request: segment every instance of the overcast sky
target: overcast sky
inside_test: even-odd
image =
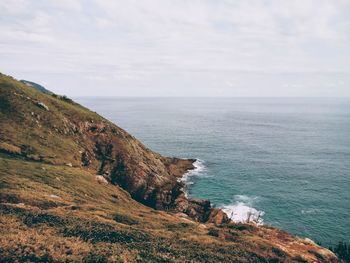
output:
[[[350,0],[231,0],[95,0],[59,0],[55,1],[43,0],[0,0],[0,72],[11,75],[18,79],[25,79],[37,82],[57,93],[72,96],[251,96],[350,96]]]

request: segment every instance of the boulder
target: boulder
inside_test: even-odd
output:
[[[49,111],[49,109],[47,105],[46,105],[42,102],[38,101],[37,103],[36,101],[36,105],[40,107],[41,108],[45,109],[45,110]]]
[[[108,181],[101,175],[96,175],[95,178],[98,183],[106,185],[108,184]]]
[[[199,222],[206,222],[210,213],[211,207],[210,201],[208,200],[192,199],[187,199],[184,194],[181,194],[175,201],[176,208],[175,209],[176,211],[181,212],[186,214],[190,217]]]
[[[209,223],[213,223],[216,225],[220,225],[225,223],[229,223],[231,221],[225,212],[223,212],[223,210],[216,208],[212,208],[209,215],[207,222]]]
[[[82,152],[81,153],[81,158],[82,166],[89,166],[91,162],[91,159],[89,155],[86,151]]]

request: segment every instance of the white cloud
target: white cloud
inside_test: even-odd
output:
[[[78,11],[78,12],[82,10],[82,5],[80,0],[51,0],[47,1],[47,0],[45,2],[55,8],[64,9],[62,10]]]
[[[25,0],[2,0],[0,3],[0,11],[2,15],[5,14],[15,15],[18,14],[22,13],[26,8],[27,4],[27,1]]]
[[[118,85],[138,90],[139,95],[148,94],[143,88],[150,84],[155,95],[167,88],[167,80],[173,77],[171,87],[188,85],[186,92],[196,92],[195,85],[201,86],[206,95],[216,94],[215,88],[218,84],[223,85],[222,94],[240,94],[239,87],[246,87],[244,94],[253,94],[257,91],[253,84],[270,87],[259,89],[259,93],[271,94],[274,90],[280,92],[284,82],[279,80],[282,74],[305,74],[326,73],[329,79],[325,83],[336,83],[337,76],[328,74],[350,73],[350,2],[345,0],[291,0],[287,1],[267,0],[235,1],[197,0],[187,1],[183,0],[173,1],[168,0],[128,1],[117,0],[63,1],[11,1],[3,0],[0,4],[0,70],[23,77],[41,79],[50,84],[58,80],[71,92],[80,93],[79,86],[92,87],[103,84],[107,92],[118,95]],[[303,86],[306,90],[310,82],[304,79]],[[285,85],[284,88],[286,95],[291,85]],[[343,79],[344,86],[349,85],[348,79]],[[256,77],[265,74],[264,78]]]

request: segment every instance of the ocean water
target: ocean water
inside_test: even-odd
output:
[[[223,208],[234,221],[254,220],[260,224],[269,224],[286,230],[301,237],[308,237],[325,245],[334,244],[341,240],[350,241],[350,99],[267,98],[76,98],[80,103],[97,112],[126,130],[139,139],[150,148],[164,155],[198,159],[197,169],[186,175],[188,196],[210,199],[214,206]]]

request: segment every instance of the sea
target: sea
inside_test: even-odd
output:
[[[151,149],[167,156],[197,159],[196,169],[186,174],[183,179],[186,183],[187,194],[192,198],[210,199],[213,206],[221,208],[236,222],[249,222],[275,226],[301,237],[307,237],[325,246],[332,246],[341,241],[350,242],[350,98],[133,98],[103,97],[81,97],[75,99],[80,103],[105,117],[130,133]]]

